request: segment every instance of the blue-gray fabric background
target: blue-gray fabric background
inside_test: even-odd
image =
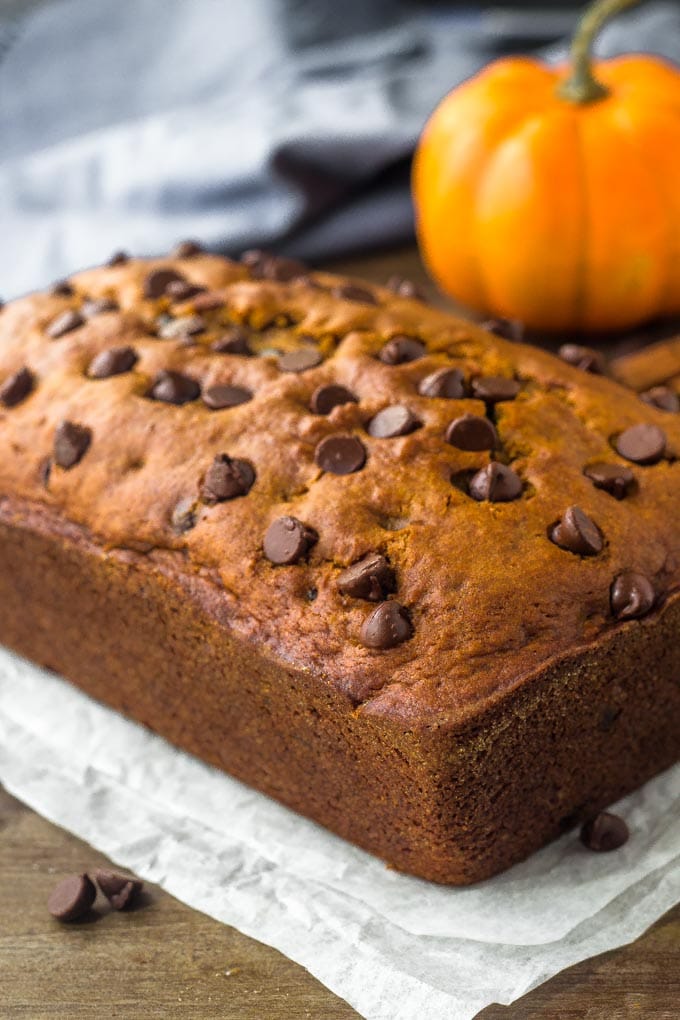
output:
[[[234,253],[257,243],[313,259],[406,240],[413,234],[408,187],[408,161],[420,129],[436,102],[453,86],[492,58],[515,49],[541,49],[564,35],[575,13],[546,2],[541,10],[504,12],[473,5],[387,0],[0,0],[0,293],[9,297],[106,258],[117,247],[145,255],[166,251],[178,237],[197,237],[214,249]],[[600,50],[607,55],[627,49],[649,50],[680,61],[680,5],[677,0],[656,0],[622,17],[603,33]]]

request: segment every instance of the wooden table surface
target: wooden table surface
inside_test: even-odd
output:
[[[167,1020],[204,1020],[215,1017],[231,1020],[349,1020],[359,1015],[301,968],[269,948],[185,906],[158,888],[150,887],[142,906],[128,914],[101,911],[83,922],[61,925],[49,917],[44,902],[58,877],[102,865],[105,857],[37,815],[0,789],[0,1019],[5,1020],[91,1020],[163,1018]],[[562,973],[509,1007],[491,1006],[478,1015],[481,1020],[680,1020],[680,909],[678,905],[634,944],[582,963]],[[408,251],[346,263],[341,270],[382,281],[392,272],[399,272],[421,282],[424,278],[415,253]]]

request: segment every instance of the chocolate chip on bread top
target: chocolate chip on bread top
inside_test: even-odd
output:
[[[180,550],[190,568],[210,570],[222,585],[238,627],[302,666],[324,660],[324,673],[358,705],[439,721],[495,697],[528,670],[660,605],[680,581],[680,529],[674,526],[680,489],[680,417],[664,412],[572,359],[573,365],[446,316],[411,294],[311,272],[297,261],[251,252],[236,263],[185,244],[173,257],[148,261],[117,256],[105,267],[82,272],[44,292],[8,304],[0,314],[0,482],[3,491],[53,509],[109,547]]]

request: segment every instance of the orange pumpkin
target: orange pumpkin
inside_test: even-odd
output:
[[[496,61],[441,101],[424,130],[414,161],[413,188],[419,246],[429,270],[444,291],[461,303],[486,314],[520,319],[538,331],[605,331],[629,327],[655,317],[680,313],[680,72],[657,58],[633,55],[591,64],[592,41],[605,20],[637,0],[599,0],[584,17],[573,43],[571,68],[553,67],[524,57]]]

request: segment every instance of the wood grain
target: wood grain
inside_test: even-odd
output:
[[[17,1020],[99,1020],[103,1018],[185,1020],[285,1020],[349,1020],[359,1015],[301,968],[269,948],[185,906],[158,888],[150,888],[145,905],[129,914],[116,914],[97,903],[100,913],[81,923],[61,925],[49,917],[44,903],[58,877],[107,863],[103,856],[18,803],[0,788],[0,1019]],[[480,1020],[674,1020],[680,1019],[680,905],[669,913],[633,945],[583,963],[564,972],[509,1007],[491,1006],[479,1015]],[[414,250],[342,263],[338,270],[384,282],[391,273],[400,273],[423,285],[435,303],[447,305],[427,280]]]

